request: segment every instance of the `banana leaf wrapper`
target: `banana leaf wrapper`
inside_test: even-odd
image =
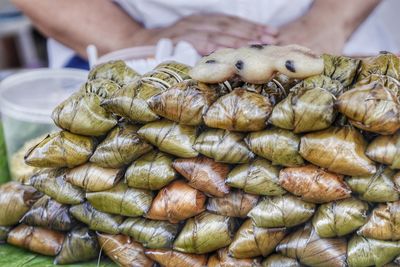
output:
[[[371,75],[355,83],[353,87],[358,87],[367,85],[375,82],[379,84],[381,84],[386,88],[390,89],[395,95],[399,95],[400,87],[400,82],[394,78],[391,77],[386,75],[372,74]]]
[[[350,86],[353,82],[357,73],[361,60],[353,58],[341,56],[336,56],[325,54],[323,54],[322,57],[324,60],[324,74],[334,80],[338,81],[345,87]]]
[[[269,119],[270,123],[280,128],[291,130],[295,133],[301,133],[320,130],[328,128],[334,121],[337,113],[334,107],[335,101],[336,99],[334,95],[326,89],[317,87],[312,89],[304,87],[294,87],[289,96],[275,106]]]
[[[272,105],[267,97],[257,93],[249,91],[243,88],[238,88],[231,92],[221,97],[211,105],[204,117],[204,121],[207,127],[224,129],[232,131],[258,131],[266,128],[267,121],[272,111]]]
[[[336,266],[338,267],[347,266],[346,260],[347,242],[345,238],[323,238],[319,237],[314,229],[309,225],[306,226],[287,236],[277,247],[277,252],[294,259],[305,265],[318,267],[327,266],[332,267]]]
[[[26,224],[32,226],[36,226],[54,230],[59,231],[68,231],[72,229],[77,223],[74,217],[70,214],[68,205],[61,204],[56,201],[45,195],[36,202],[29,211],[25,214],[21,220],[21,223]]]
[[[174,250],[186,253],[202,254],[214,251],[220,248],[228,246],[232,241],[234,231],[236,226],[233,218],[228,217],[205,212],[204,212],[192,218],[188,219],[175,241],[173,247]]]
[[[244,163],[250,162],[255,156],[248,148],[243,140],[245,136],[243,133],[232,132],[220,129],[207,129],[199,135],[194,144],[193,148],[200,153],[206,156],[214,159],[215,161],[220,162],[235,164]]]
[[[303,160],[299,153],[300,137],[290,131],[283,129],[275,128],[265,130],[251,133],[249,133],[246,138],[245,141],[249,148],[253,152],[259,156],[265,158],[269,160],[275,165],[281,165],[290,167],[299,166],[304,164]]]
[[[125,176],[125,180],[129,187],[151,190],[158,190],[169,184],[171,182],[178,176],[174,168],[172,167],[173,157],[167,154],[160,151],[151,151],[142,156],[136,160],[130,165],[126,171]]]
[[[343,93],[344,91],[344,86],[338,80],[334,80],[327,76],[322,74],[318,75],[317,75],[309,77],[303,80],[294,86],[292,90],[297,90],[303,88],[308,89],[321,88],[329,92],[336,97]]]
[[[368,204],[355,198],[350,198],[341,200],[320,205],[312,220],[312,224],[318,235],[323,238],[327,238],[339,236],[339,237],[344,236],[355,231],[360,227],[365,224],[367,220]]]
[[[68,169],[65,175],[65,181],[73,185],[83,189],[90,192],[95,192],[102,191],[110,189],[116,185],[120,181],[124,174],[124,170],[122,169],[104,168],[90,162],[79,166],[72,169]]]
[[[391,240],[395,241],[400,240],[400,200],[395,202],[390,202],[386,204],[382,204],[378,206],[373,210],[371,215],[366,223],[359,229],[357,233],[367,238],[382,240]]]
[[[368,239],[362,236],[354,235],[348,242],[347,258],[348,266],[351,267],[376,266],[382,266],[387,263],[391,262],[397,256],[400,254],[400,245],[399,241],[385,241],[372,239]]]
[[[261,256],[265,257],[274,251],[276,247],[285,236],[286,232],[285,228],[277,228],[273,229],[261,228],[254,226],[250,218],[244,222],[236,233],[234,238],[232,242],[229,247],[229,254],[235,258],[251,258]]]
[[[165,249],[145,249],[145,255],[159,264],[164,267],[190,266],[191,267],[200,267],[207,266],[207,259],[208,259],[206,255],[202,255],[183,253],[171,250]]]
[[[68,233],[65,239],[61,250],[55,259],[54,264],[68,264],[87,261],[95,258],[99,255],[100,249],[96,234],[88,229],[87,227],[80,227],[82,228],[77,228]]]
[[[357,130],[350,126],[345,126],[340,128],[334,127],[321,131],[307,134],[301,138],[300,147],[300,155],[306,160],[316,165],[336,173],[353,176],[368,175],[372,174],[376,172],[376,165],[365,155],[366,143],[362,136]]]
[[[128,119],[133,122],[145,123],[157,120],[159,116],[151,110],[146,101],[153,96],[158,94],[163,91],[163,87],[159,84],[144,83],[138,80],[124,86],[119,90],[115,92],[107,99],[105,99],[101,102],[101,106],[110,112],[117,115]]]
[[[153,149],[152,146],[146,142],[137,134],[138,126],[126,124],[121,124],[112,130],[102,142],[97,147],[90,159],[90,161],[101,167],[108,168],[120,168],[131,163],[134,160]]]
[[[279,176],[279,181],[282,187],[293,194],[300,197],[305,201],[315,203],[324,203],[347,198],[351,196],[351,191],[348,185],[343,180],[343,176],[341,175],[326,171],[325,170],[314,165],[308,164],[307,166],[287,168],[281,170]]]
[[[279,168],[273,165],[268,161],[261,158],[257,158],[250,163],[241,164],[232,169],[228,175],[226,180],[226,184],[232,187],[243,189],[247,193],[258,195],[267,195],[272,196],[285,194],[287,192],[279,185]]]
[[[108,99],[103,100],[101,104],[104,108],[113,113],[126,118],[132,121],[137,122],[145,123],[157,120],[159,117],[156,113],[152,111],[147,102],[152,97],[168,89],[178,83],[190,78],[187,74],[189,70],[189,67],[183,64],[172,62],[161,63],[155,70],[145,74],[139,79],[124,87],[116,92]]]
[[[49,196],[58,202],[64,204],[69,204],[73,205],[81,203],[84,201],[84,191],[80,188],[73,185],[65,181],[64,177],[66,169],[43,169],[31,177],[29,181],[30,185],[31,185],[39,191]]]
[[[0,244],[5,243],[7,241],[8,233],[11,231],[12,227],[4,226],[0,226]]]
[[[139,129],[138,134],[152,144],[157,147],[162,151],[179,157],[186,158],[196,157],[198,154],[198,152],[192,148],[197,136],[197,129],[192,126],[182,125],[166,120],[162,120],[160,121],[152,122],[147,124]]]
[[[0,186],[0,226],[12,226],[18,223],[27,211],[28,212],[31,207],[42,195],[40,192],[36,191],[36,189],[30,186],[22,185],[16,182],[9,182]]]
[[[248,216],[252,219],[255,226],[263,228],[269,228],[292,227],[303,223],[309,220],[313,215],[316,208],[315,204],[306,202],[290,194],[287,194],[282,196],[266,197],[261,201],[249,212]]]
[[[149,209],[151,205],[153,197],[153,193],[150,191],[141,189],[129,188],[125,183],[121,182],[114,187],[108,190],[99,192],[87,192],[86,195],[87,201],[97,210],[102,212],[126,216],[134,217],[141,216],[146,213]]]
[[[203,115],[205,115],[209,107],[216,101],[220,94],[216,89],[203,83],[198,82],[194,80],[187,80],[173,86],[166,91],[156,95],[149,99],[148,103],[153,112],[160,116],[179,123],[181,124],[194,126],[203,124]]]
[[[205,210],[205,204],[207,197],[200,191],[190,186],[182,180],[176,180],[159,191],[152,203],[151,207],[146,216],[147,218],[155,220],[167,220],[174,224],[199,214]]]
[[[227,248],[223,248],[219,250],[214,254],[210,256],[208,262],[207,266],[210,267],[239,267],[237,266],[244,267],[259,267],[261,266],[260,259],[258,258],[238,259],[231,256],[230,256]]]
[[[106,255],[117,264],[122,267],[153,267],[153,261],[145,256],[143,246],[139,243],[133,241],[130,237],[122,235],[106,235],[108,234],[97,233],[98,239],[100,246]]]
[[[103,79],[109,80],[113,81],[122,86],[130,83],[139,77],[138,73],[126,65],[126,63],[122,60],[115,60],[111,61],[97,65],[91,70],[88,76],[88,80]]]
[[[230,170],[229,165],[223,163],[217,162],[207,157],[199,156],[199,157],[187,159],[176,159],[173,163],[174,169],[189,181],[188,184],[193,187],[205,193],[215,197],[222,197],[229,193],[230,189],[225,183],[225,180]]]
[[[213,213],[225,216],[234,217],[245,218],[250,210],[257,204],[259,198],[257,195],[247,194],[240,190],[234,190],[228,194],[223,197],[218,198],[218,197],[209,198],[207,204],[207,210]]]
[[[348,117],[351,124],[360,129],[384,135],[394,134],[400,127],[400,103],[397,94],[387,87],[380,81],[375,81],[375,82],[357,87],[350,90],[341,95],[336,102],[337,110]]]
[[[26,249],[30,251],[44,255],[51,256],[56,256],[61,249],[65,237],[63,233],[43,228],[24,225],[25,224],[20,224],[9,232],[7,242],[12,245]]]
[[[102,98],[102,99],[110,97],[112,94],[121,88],[117,83],[109,79],[105,79],[99,78],[100,79],[89,80],[81,86],[80,91],[81,92],[85,94],[87,93],[90,94],[95,94]]]
[[[72,133],[89,136],[100,136],[105,134],[117,124],[117,120],[106,110],[101,106],[100,106],[102,98],[94,93],[89,93],[77,92],[58,105],[54,110],[52,114],[52,119],[57,126]]]
[[[277,73],[272,80],[264,84],[257,84],[245,83],[235,87],[240,87],[248,90],[254,92],[261,94],[264,96],[268,97],[269,100],[272,106],[274,106],[285,98],[286,98],[289,93],[290,89],[299,82],[297,79],[290,78],[283,74]]]
[[[163,221],[158,221],[141,218],[127,218],[120,226],[120,231],[124,234],[132,237],[136,241],[142,244],[144,247],[157,249],[160,248],[171,248],[176,235],[177,235],[179,225]]]
[[[63,131],[55,133],[49,135],[39,143],[28,151],[24,158],[25,159],[25,163],[31,166],[45,168],[59,168],[66,167],[71,168],[85,163],[90,157],[95,149],[96,143],[95,138],[82,136],[70,133],[66,131]]]
[[[98,211],[91,206],[89,202],[85,202],[85,203],[73,206],[70,209],[71,214],[78,220],[86,224],[91,230],[98,231],[110,234],[116,234],[120,233],[119,225],[124,221],[123,216],[109,214]]]
[[[269,256],[262,262],[262,267],[301,267],[304,265],[302,265],[295,259],[281,255],[282,254],[273,254]]]
[[[398,132],[393,135],[387,136],[379,136],[374,139],[368,146],[366,151],[366,155],[371,159],[378,162],[388,165],[393,169],[400,169],[400,132]]]
[[[393,170],[380,166],[375,174],[371,175],[350,177],[346,179],[346,182],[350,187],[353,193],[357,194],[360,199],[371,202],[390,202],[399,200],[399,194],[400,176],[396,174]]]
[[[366,78],[372,74],[385,75],[389,76],[397,80],[400,80],[400,59],[394,54],[386,52],[378,54],[378,56],[373,57],[365,58],[361,60],[360,72],[358,76],[358,80],[362,80]]]

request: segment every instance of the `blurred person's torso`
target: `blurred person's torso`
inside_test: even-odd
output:
[[[118,4],[134,19],[142,24],[147,28],[152,28],[165,27],[174,23],[183,17],[199,13],[218,13],[235,16],[259,23],[278,27],[294,20],[305,14],[313,2],[312,0],[190,0],[192,1],[182,0],[113,0]],[[394,52],[399,52],[400,44],[397,44],[386,29],[382,22],[379,6],[370,16],[353,34],[345,46],[343,53],[347,55],[362,55],[375,54],[382,50],[386,50]],[[61,67],[73,54],[73,52],[51,39],[49,45],[49,59],[51,67]],[[386,0],[382,2],[391,2]]]

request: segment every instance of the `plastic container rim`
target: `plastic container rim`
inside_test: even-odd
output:
[[[69,68],[57,69],[41,68],[37,68],[39,69],[28,70],[17,73],[9,76],[0,82],[0,113],[20,120],[32,122],[45,123],[51,123],[51,118],[47,112],[39,108],[27,108],[14,103],[11,101],[6,100],[3,96],[7,91],[9,87],[17,85],[21,83],[28,82],[39,78],[42,79],[48,76],[51,78],[82,78],[82,82],[87,79],[88,71],[79,69]]]

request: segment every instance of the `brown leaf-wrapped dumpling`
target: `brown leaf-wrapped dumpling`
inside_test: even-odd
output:
[[[144,215],[149,209],[152,202],[153,196],[152,192],[147,190],[131,188],[129,188],[125,183],[121,182],[110,189],[104,191],[98,192],[87,192],[86,197],[89,203],[96,209],[103,212],[125,216],[136,217]]]
[[[388,165],[393,169],[400,169],[400,132],[397,132],[396,134],[388,136],[379,136],[374,139],[368,146],[366,151],[366,155],[371,159],[378,162]]]
[[[384,168],[384,166],[380,166],[375,174],[371,175],[350,177],[346,178],[346,182],[354,193],[358,194],[358,197],[363,200],[373,202],[390,202],[399,200],[400,177],[400,173],[397,174],[392,170],[388,168]]]
[[[391,262],[394,258],[400,254],[400,241],[385,241],[372,239],[368,239],[361,236],[355,235],[348,241],[347,256],[347,262],[349,267],[357,267],[378,266],[382,266],[387,263]]]
[[[54,110],[52,114],[52,118],[55,124],[59,127],[72,133],[90,136],[100,136],[105,134],[117,124],[117,120],[106,110],[100,105],[102,98],[95,93],[89,93],[77,92],[58,105]]]
[[[259,267],[261,266],[260,259],[258,258],[238,259],[231,256],[229,254],[228,248],[224,248],[220,249],[210,256],[207,265],[209,267],[239,267],[237,266],[244,267]]]
[[[239,217],[243,218],[247,216],[248,212],[256,205],[258,201],[258,195],[247,194],[240,190],[233,190],[228,194],[223,197],[217,197],[209,198],[207,204],[207,210],[214,213],[221,215],[232,217]]]
[[[248,193],[258,195],[266,195],[270,196],[279,195],[286,193],[286,191],[280,186],[279,181],[279,168],[273,165],[268,161],[261,158],[257,158],[250,163],[241,164],[232,169],[228,175],[226,180],[226,184],[232,187],[244,189],[243,190]]]
[[[158,190],[162,188],[167,185],[176,178],[177,174],[173,167],[172,168],[173,157],[167,154],[160,151],[152,151],[137,159],[130,165],[126,171],[125,176],[125,180],[129,187],[152,190]]]
[[[126,63],[122,60],[114,60],[94,66],[94,67],[90,72],[88,76],[88,80],[103,79],[111,80],[122,86],[123,85],[128,84],[139,77],[138,73],[126,65]]]
[[[231,92],[221,97],[211,105],[204,117],[205,124],[210,127],[224,129],[232,131],[256,131],[264,129],[266,126],[267,122],[272,110],[272,106],[267,97],[257,93],[248,91],[248,90],[242,88],[238,88]]]
[[[122,267],[153,267],[153,261],[145,256],[143,246],[139,243],[133,241],[129,236],[121,235],[110,235],[97,232],[98,239],[100,246],[104,252],[109,258]]]
[[[49,196],[58,202],[64,204],[70,204],[72,205],[82,203],[84,200],[84,191],[80,188],[73,185],[64,180],[66,169],[43,169],[32,176],[29,181],[30,185],[31,185],[39,191]]]
[[[386,75],[391,77],[397,80],[400,80],[400,60],[397,55],[387,52],[383,51],[377,56],[365,58],[361,60],[360,72],[358,76],[358,80],[362,80],[366,78],[372,74]]]
[[[28,212],[31,206],[43,195],[34,188],[30,186],[22,185],[16,182],[9,182],[0,186],[0,226],[12,226],[18,223],[27,211]]]
[[[279,181],[282,187],[293,194],[301,197],[305,201],[315,203],[325,203],[350,197],[351,191],[347,184],[343,180],[343,176],[325,170],[314,165],[309,164],[305,166],[299,167],[286,168],[281,170],[279,176]]]
[[[71,168],[84,163],[89,159],[95,149],[96,143],[95,138],[82,136],[70,133],[66,131],[61,131],[49,135],[37,145],[30,149],[24,157],[26,164],[36,167],[47,168],[59,168],[66,167]]]
[[[395,133],[400,127],[400,102],[396,93],[380,81],[375,81],[368,84],[353,88],[340,96],[336,102],[337,110],[348,117],[351,124],[361,129],[372,132],[384,135],[389,135]]]
[[[136,133],[140,126],[125,124],[120,124],[111,131],[107,136],[97,147],[90,159],[90,161],[104,168],[119,168],[129,164],[134,160],[151,150],[152,146],[146,142]]]
[[[45,228],[29,226],[21,224],[11,230],[8,234],[7,243],[16,246],[27,249],[33,252],[49,256],[56,256],[60,251],[62,247],[63,243],[65,237],[63,233],[51,230]]]
[[[351,85],[357,74],[357,71],[360,64],[360,60],[358,59],[348,57],[323,54],[322,57],[324,60],[324,74],[334,80],[339,81],[345,88]]]
[[[159,191],[152,203],[151,207],[146,216],[148,218],[156,220],[167,220],[173,223],[176,223],[194,216],[204,211],[205,207],[206,197],[202,192],[190,186],[182,180],[176,180]]]
[[[266,197],[261,201],[250,211],[248,215],[257,227],[267,228],[271,228],[292,227],[303,223],[309,220],[314,214],[316,206],[315,204],[306,202],[290,194],[287,194],[282,196]]]
[[[301,138],[300,149],[300,155],[308,161],[316,165],[327,169],[330,171],[346,175],[368,175],[376,172],[376,167],[372,161],[365,156],[366,143],[361,134],[355,129],[349,126],[345,126],[341,128],[334,127],[321,131],[306,134]]]
[[[364,224],[367,220],[368,204],[355,198],[350,198],[342,200],[336,201],[323,204],[318,208],[312,220],[313,226],[319,236],[325,238],[346,235],[355,231]]]
[[[286,237],[277,247],[276,251],[286,256],[297,259],[301,263],[308,266],[323,267],[323,266],[338,267],[347,266],[346,260],[347,244],[346,240],[341,238],[323,238],[319,237],[314,229],[308,224],[304,228],[300,229]]]
[[[199,157],[187,159],[176,159],[173,163],[174,169],[189,181],[189,185],[203,192],[216,197],[222,197],[229,193],[229,187],[225,184],[225,180],[230,170],[229,165],[222,163],[217,162],[209,158],[203,156],[199,156]]]
[[[138,134],[147,140],[147,141],[156,146],[162,151],[180,157],[187,158],[196,157],[199,153],[192,147],[196,139],[197,134],[197,130],[194,126],[181,125],[171,121],[167,120],[159,121],[148,123],[140,128]]]
[[[175,240],[173,248],[178,251],[186,253],[204,254],[229,245],[232,241],[233,235],[235,228],[235,222],[233,218],[228,217],[205,212],[201,213],[201,214],[187,220],[183,228],[178,236]]]
[[[70,214],[69,210],[69,206],[64,204],[59,203],[48,196],[45,195],[37,201],[32,207],[24,216],[21,220],[21,224],[22,223],[33,226],[37,226],[59,231],[68,231],[72,229],[77,223],[74,217]]]
[[[102,191],[110,189],[116,185],[120,181],[123,176],[124,170],[122,169],[118,169],[106,168],[100,167],[93,163],[88,162],[88,163],[79,166],[72,169],[68,169],[65,174],[65,181],[73,185],[81,188],[86,191],[93,192]]]
[[[199,135],[194,144],[193,148],[200,153],[208,157],[212,158],[218,162],[230,163],[234,164],[243,163],[247,163],[256,156],[248,148],[243,140],[244,138],[244,134],[236,132],[231,132],[226,130],[218,129],[207,129]]]
[[[367,222],[358,230],[358,234],[368,238],[383,240],[400,240],[400,200],[395,202],[391,202],[377,206],[373,211]]]
[[[281,165],[290,167],[299,166],[304,164],[303,160],[299,153],[300,137],[296,135],[292,132],[287,130],[277,128],[269,129],[248,134],[245,140],[246,143],[252,152],[253,152],[259,156],[267,159],[271,161],[275,165]]]
[[[317,87],[312,89],[304,87],[295,87],[286,99],[285,99],[276,105],[273,110],[269,120],[271,124],[281,128],[291,130],[295,133],[300,133],[320,130],[328,128],[333,122],[336,117],[336,110],[334,109],[335,97],[332,93],[325,89]]]
[[[236,233],[234,238],[232,242],[229,247],[229,254],[235,258],[251,258],[261,256],[266,256],[275,250],[275,248],[284,237],[285,237],[286,231],[284,228],[275,228],[271,229],[265,228],[260,228],[253,225],[253,224],[250,218],[244,222]]]
[[[205,115],[208,109],[220,95],[216,89],[206,84],[198,82],[194,80],[187,80],[173,86],[167,90],[156,95],[149,99],[148,103],[153,112],[160,116],[179,123],[181,124],[194,126],[203,124],[203,115]]]

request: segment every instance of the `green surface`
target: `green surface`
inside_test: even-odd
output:
[[[77,267],[116,267],[116,265],[108,259],[102,259],[99,265],[97,265],[97,260],[81,264],[61,265],[54,265],[53,262],[54,258],[40,255],[9,245],[5,244],[0,244],[0,266],[15,267],[47,267],[54,266]]]
[[[8,166],[7,159],[6,149],[4,137],[2,122],[0,120],[0,184],[4,183],[8,181],[10,177],[9,176]]]

